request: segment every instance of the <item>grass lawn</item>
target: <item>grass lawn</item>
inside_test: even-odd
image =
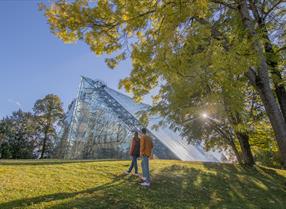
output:
[[[250,169],[244,169],[236,165],[207,163],[194,163],[175,161],[151,160],[151,170],[153,183],[151,189],[141,188],[138,184],[138,178],[134,176],[123,176],[121,172],[127,169],[130,161],[62,161],[48,160],[26,161],[0,161],[0,209],[13,208],[48,208],[52,209],[65,208],[112,208],[116,209],[137,208],[148,208],[152,209],[161,208],[179,209],[190,208],[225,208],[234,209],[238,208],[281,209],[286,209],[286,171],[261,167]]]

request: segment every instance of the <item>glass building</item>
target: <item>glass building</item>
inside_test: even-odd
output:
[[[130,144],[134,131],[143,128],[137,118],[137,111],[146,110],[149,106],[145,104],[137,104],[131,98],[108,87],[101,81],[92,79],[85,77],[81,77],[80,85],[77,97],[70,105],[57,143],[56,154],[58,158],[75,159],[125,159],[129,157],[129,150]],[[156,130],[152,130],[151,127],[158,122],[158,117],[151,119],[148,128],[148,134],[153,140],[154,144],[154,148],[153,152],[156,157],[162,159],[176,159],[198,161],[221,161],[223,154],[216,152],[207,152],[199,145],[193,145],[189,144],[182,139],[180,135],[167,128],[162,127]]]

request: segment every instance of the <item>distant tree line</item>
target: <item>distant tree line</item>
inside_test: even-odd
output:
[[[62,107],[62,103],[59,97],[50,93],[42,99],[37,100],[33,108],[33,112],[25,112],[20,109],[17,111],[13,112],[11,116],[8,116],[0,120],[0,158],[5,159],[20,159],[43,158],[51,158],[55,149],[55,143],[57,136],[56,128],[60,125],[64,117],[64,112]]]

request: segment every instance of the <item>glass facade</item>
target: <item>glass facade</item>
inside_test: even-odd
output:
[[[58,151],[63,158],[74,159],[99,159],[103,158],[107,159],[110,158],[123,159],[129,156],[129,151],[130,141],[132,137],[132,133],[113,111],[110,107],[107,106],[105,102],[96,89],[97,85],[105,85],[100,82],[96,83],[92,80],[87,80],[87,78],[82,78],[77,99],[71,104],[67,116],[65,126],[62,130],[61,136],[58,145],[60,147]]]
[[[76,159],[125,159],[129,158],[129,149],[134,130],[139,130],[143,127],[137,119],[137,112],[148,109],[148,105],[135,103],[131,98],[105,86],[103,82],[82,77],[77,97],[70,105],[57,143],[55,155],[57,158]],[[155,130],[151,127],[160,121],[160,117],[155,117],[151,118],[147,127],[147,134],[152,138],[154,145],[153,153],[155,158],[164,159],[176,159],[198,161],[211,161],[215,162],[220,161],[222,154],[217,152],[206,152],[200,144],[195,145],[189,144],[177,133],[167,127],[161,127]]]

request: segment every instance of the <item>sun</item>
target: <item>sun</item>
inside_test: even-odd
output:
[[[203,113],[200,115],[204,118],[208,118],[208,114],[207,113]]]

